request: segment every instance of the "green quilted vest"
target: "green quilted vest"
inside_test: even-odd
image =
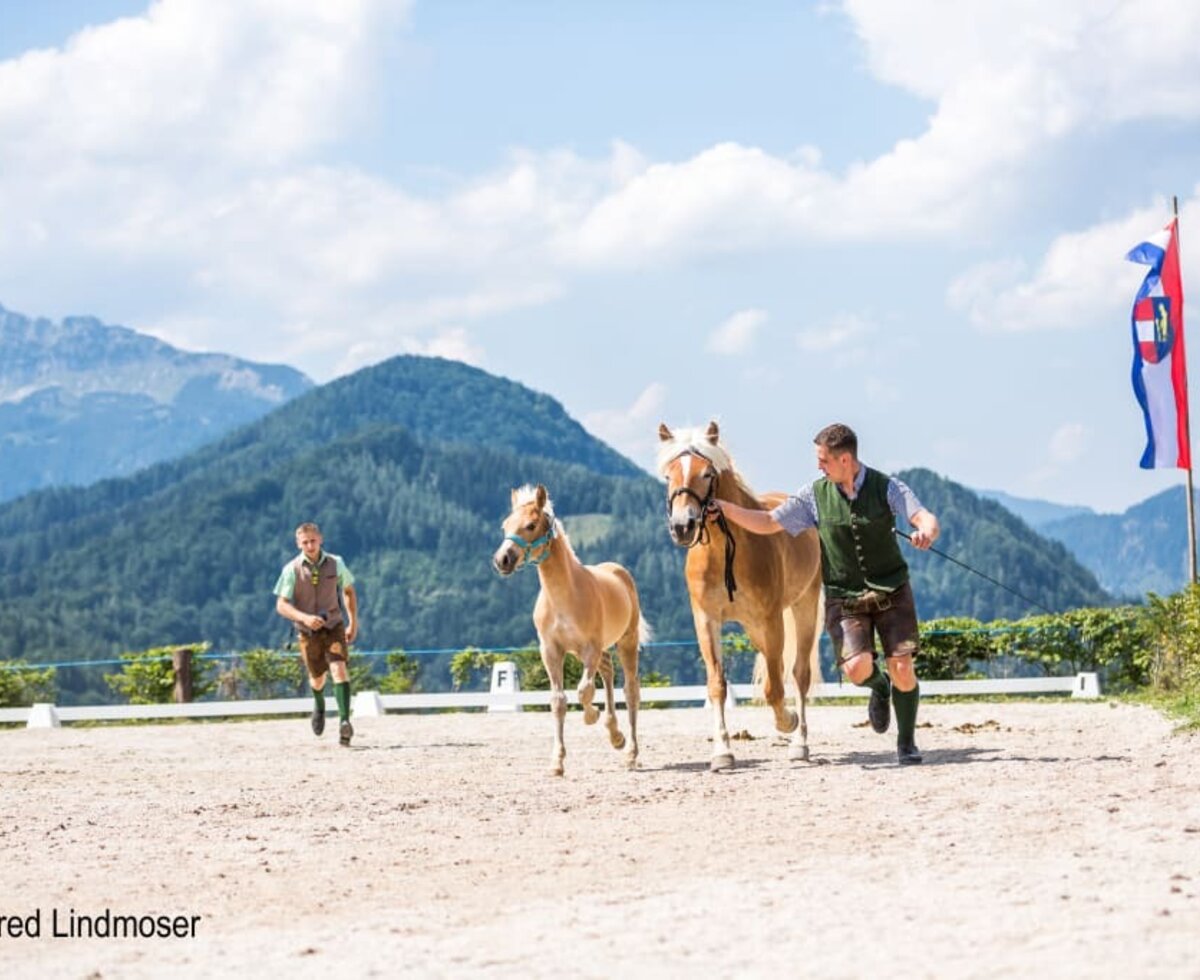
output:
[[[813,489],[817,507],[823,580],[828,595],[840,598],[854,597],[868,590],[892,592],[908,580],[908,567],[900,551],[894,532],[894,518],[887,501],[888,476],[867,467],[863,485],[855,501],[847,500],[832,481],[824,477],[814,482]]]

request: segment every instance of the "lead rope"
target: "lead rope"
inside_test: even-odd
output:
[[[734,571],[734,561],[736,550],[736,543],[731,533],[726,519],[723,513],[718,509],[716,519],[716,523],[725,536],[725,562],[724,579],[729,601],[733,602],[737,586]]]

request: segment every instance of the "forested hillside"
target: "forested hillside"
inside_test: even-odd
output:
[[[294,554],[292,530],[303,518],[320,521],[330,549],[344,556],[357,577],[364,615],[362,643],[372,648],[522,644],[533,638],[529,615],[538,580],[532,573],[501,581],[489,567],[512,487],[528,481],[546,483],[564,514],[612,514],[607,533],[578,547],[582,558],[622,560],[647,587],[646,612],[664,630],[678,634],[687,621],[679,553],[662,528],[660,488],[652,479],[606,476],[579,466],[502,450],[420,443],[403,428],[379,427],[313,446],[285,460],[267,461],[251,447],[227,455],[170,487],[121,503],[120,483],[91,491],[115,505],[103,512],[70,494],[38,495],[0,513],[11,544],[0,557],[0,628],[11,644],[10,655],[52,659],[108,655],[119,650],[201,638],[224,650],[280,643],[285,624],[274,613],[270,591],[281,565]],[[40,528],[19,530],[13,518],[18,511],[45,519]]]
[[[1044,538],[1000,505],[925,469],[911,469],[898,474],[940,520],[943,534],[934,547],[983,572],[1043,606],[1056,611],[1075,607],[1105,605],[1113,600],[1061,543]],[[1040,610],[933,553],[921,553],[907,544],[901,546],[911,568],[920,614],[926,618],[961,615],[980,619],[1015,618]]]
[[[1042,527],[1042,533],[1065,544],[1085,567],[1091,568],[1105,588],[1117,595],[1139,597],[1149,592],[1167,595],[1184,587],[1188,577],[1187,549],[1188,545],[1186,489],[1179,486],[1164,491],[1130,508],[1121,514],[1084,514],[1054,521]]]

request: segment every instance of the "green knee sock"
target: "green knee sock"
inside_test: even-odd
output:
[[[323,686],[321,689],[311,688],[312,695],[317,709],[323,711],[325,702],[325,694]]]
[[[889,683],[887,675],[875,661],[872,674],[862,682],[855,682],[857,686],[867,687],[877,691],[882,694],[887,694],[889,689]]]
[[[350,716],[350,683],[347,681],[334,684],[334,692],[338,709],[339,721],[348,721]]]
[[[898,689],[893,689],[893,704],[897,723],[898,739],[909,743],[913,739],[919,702],[919,684],[910,691],[902,691]]]

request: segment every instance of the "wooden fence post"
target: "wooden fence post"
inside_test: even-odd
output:
[[[193,697],[192,657],[193,648],[183,647],[172,650],[172,662],[175,680],[174,687],[174,703],[190,703]]]

